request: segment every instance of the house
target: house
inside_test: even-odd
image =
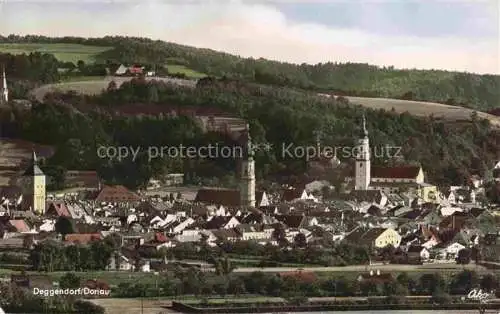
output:
[[[46,212],[46,216],[49,217],[66,217],[70,218],[72,216],[71,215],[64,201],[48,201],[47,204],[46,208],[47,208]]]
[[[430,253],[425,247],[421,246],[410,246],[407,251],[408,257],[410,259],[419,259],[423,261],[428,260],[430,256]]]
[[[444,260],[456,260],[457,257],[460,250],[465,249],[465,246],[459,243],[455,242],[450,244],[443,248],[438,249],[437,259]]]
[[[227,241],[232,242],[240,240],[241,238],[240,234],[234,229],[219,229],[217,230],[210,230],[210,231],[215,237],[218,241]]]
[[[383,284],[390,283],[394,280],[391,274],[387,273],[388,274],[382,274],[379,270],[375,271],[377,272],[371,271],[368,273],[363,273],[359,275],[357,279],[359,283],[366,283]]]
[[[240,224],[234,229],[240,234],[241,238],[241,240],[245,241],[252,240],[260,240],[268,238],[269,236],[264,230],[263,226],[262,225],[258,225]]]
[[[240,224],[240,223],[235,217],[213,216],[208,218],[208,220],[204,223],[202,228],[206,230],[221,229],[230,229],[234,228]]]
[[[107,269],[111,271],[129,271],[133,270],[134,266],[133,261],[121,253],[117,253],[119,254],[113,254],[110,259]]]
[[[134,65],[128,68],[128,74],[133,75],[139,75],[143,74],[144,69],[145,68],[140,66]]]
[[[132,192],[125,187],[120,185],[114,186],[104,186],[101,190],[97,195],[95,199],[96,202],[101,202],[110,203],[117,202],[127,203],[134,202],[138,202],[142,199],[138,195]]]
[[[284,191],[282,195],[281,200],[283,202],[292,202],[300,200],[308,200],[317,201],[317,199],[311,194],[309,194],[305,188],[289,188]]]
[[[44,221],[38,228],[40,232],[51,232],[55,230],[55,220],[47,219],[48,220],[44,220]]]
[[[66,243],[75,244],[88,244],[93,241],[97,241],[102,239],[101,235],[98,233],[92,233],[88,234],[69,234],[65,235],[64,240]]]
[[[228,207],[239,207],[241,204],[240,197],[240,193],[238,189],[207,188],[199,189],[193,202],[197,202],[212,205],[220,205]],[[258,207],[269,206],[269,201],[268,197],[266,193],[262,191],[255,193],[256,202],[255,205],[258,209]]]
[[[345,237],[344,241],[354,243],[365,245],[376,248],[383,248],[390,245],[396,248],[400,245],[402,237],[395,230],[391,228],[373,228],[366,231],[359,227],[352,231]]]
[[[14,230],[14,232],[23,233],[28,233],[32,231],[31,227],[27,224],[25,220],[19,219],[10,219],[8,223]]]
[[[383,191],[377,190],[354,190],[349,193],[343,196],[344,200],[353,201],[357,203],[360,202],[365,202],[369,203],[374,204],[380,207],[384,207],[387,205],[388,201],[387,195]]]
[[[300,228],[305,227],[305,223],[307,222],[306,216],[302,215],[276,215],[275,218],[276,220],[284,225],[288,228],[292,228],[296,229]]]
[[[117,76],[121,76],[126,74],[128,70],[128,69],[125,65],[121,64],[115,72],[116,77]]]
[[[68,170],[65,174],[64,183],[67,188],[81,188],[85,190],[95,191],[99,191],[101,188],[101,182],[99,177],[96,171],[84,171]]]

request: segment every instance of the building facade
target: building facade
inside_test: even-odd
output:
[[[37,157],[35,151],[32,154],[32,159],[28,168],[24,173],[23,176],[22,186],[23,190],[23,199],[25,200],[25,204],[36,214],[41,215],[45,213],[46,207],[46,179],[45,175],[39,167],[38,164]]]
[[[4,104],[8,102],[9,100],[9,91],[8,89],[6,76],[5,67],[3,67],[2,70],[2,75],[0,89],[0,104]]]
[[[243,206],[255,207],[256,202],[255,189],[255,168],[254,153],[253,149],[250,135],[249,131],[249,127],[247,124],[246,129],[246,148],[245,155],[242,162],[241,166],[240,191],[240,205]]]

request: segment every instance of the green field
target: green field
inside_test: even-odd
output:
[[[103,80],[106,78],[103,76],[67,76],[69,77],[64,77],[62,78],[62,82],[79,82],[98,81]]]
[[[168,72],[173,74],[176,73],[185,74],[188,78],[197,79],[202,78],[207,76],[208,75],[190,69],[183,65],[168,64],[166,65]]]
[[[4,43],[0,45],[0,52],[14,54],[19,54],[36,52],[52,54],[59,60],[65,62],[72,62],[76,64],[80,59],[86,63],[91,63],[96,61],[95,56],[102,52],[110,49],[113,47],[104,47],[74,44],[65,44],[61,43],[47,44],[24,43],[16,44],[8,44]]]

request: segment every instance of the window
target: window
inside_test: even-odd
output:
[[[363,166],[362,162],[361,164],[360,162],[359,167],[362,168]]]

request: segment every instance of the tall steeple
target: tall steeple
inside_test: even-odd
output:
[[[366,121],[365,116],[363,113],[362,122],[362,128],[361,137],[358,141],[356,149],[355,164],[355,190],[368,190],[371,180],[371,173],[370,150],[368,132],[366,126]]]
[[[2,77],[1,81],[2,83],[0,87],[0,104],[5,103],[7,103],[9,99],[9,94],[7,84],[6,74],[5,70],[5,66],[2,66]]]
[[[249,125],[247,123],[245,130],[245,138],[244,138],[246,146],[245,151],[242,162],[241,174],[240,185],[240,205],[243,206],[255,207],[255,172],[254,151],[249,129]]]
[[[366,123],[365,114],[363,114],[362,119],[362,123],[363,133],[362,133],[364,137],[368,137],[368,132],[366,127]]]
[[[38,165],[38,160],[35,152],[33,150],[30,165],[26,170],[23,175],[24,179],[23,186],[23,198],[29,200],[29,205],[34,213],[41,215],[45,213],[46,201],[46,180],[45,175]]]

